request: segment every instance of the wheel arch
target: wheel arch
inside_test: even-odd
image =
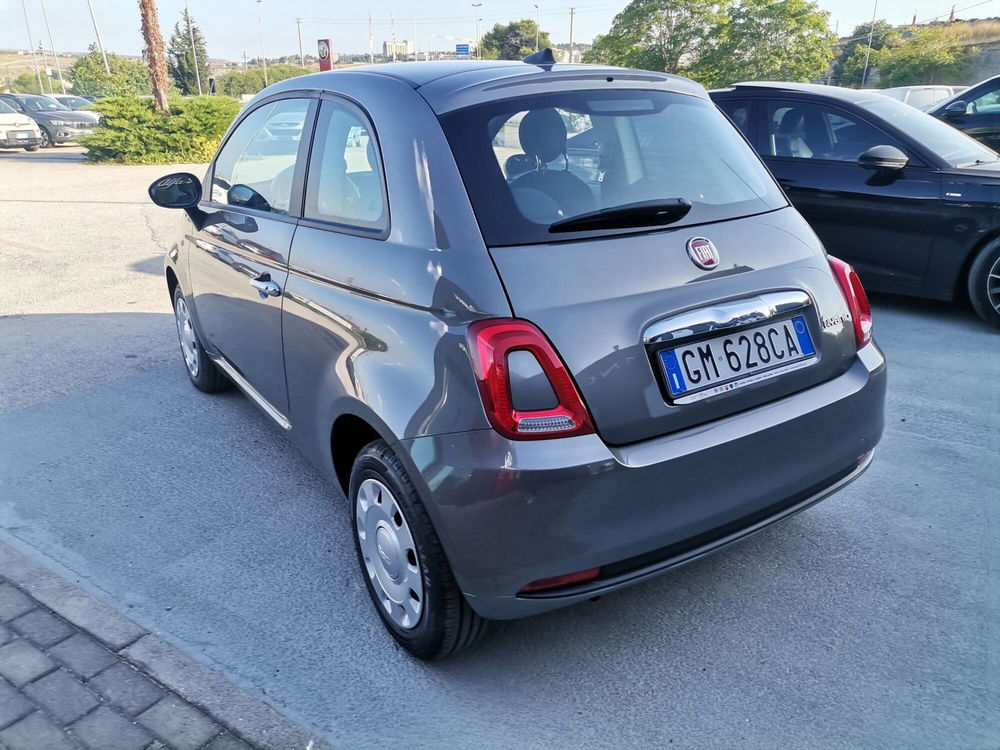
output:
[[[179,283],[178,277],[172,267],[167,266],[165,272],[166,281],[167,283],[169,296],[172,302],[174,297],[175,289],[178,287]]]
[[[382,440],[391,446],[394,441],[385,425],[372,415],[362,415],[354,411],[344,411],[335,418],[330,430],[330,456],[334,474],[345,495],[349,493],[351,471],[356,457],[365,446],[376,440]]]
[[[953,290],[953,300],[968,300],[969,275],[973,264],[986,247],[1000,239],[1000,225],[989,231],[975,243],[964,259],[959,272],[956,278]]]

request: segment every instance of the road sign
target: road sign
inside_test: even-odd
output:
[[[331,48],[330,39],[320,39],[318,42],[318,55],[320,70],[323,71],[327,71],[331,70]]]
[[[456,44],[455,48],[455,52],[456,56],[470,56],[470,44],[466,43],[464,44]]]

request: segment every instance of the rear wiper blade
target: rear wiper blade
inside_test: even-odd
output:
[[[554,233],[603,229],[617,229],[670,224],[683,218],[692,208],[691,202],[683,198],[673,198],[637,202],[596,210],[557,221],[549,226],[549,232]]]

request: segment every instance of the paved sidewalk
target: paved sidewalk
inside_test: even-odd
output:
[[[329,748],[263,702],[255,700],[170,645],[0,541],[0,750],[154,750],[242,750],[265,748],[320,750]]]

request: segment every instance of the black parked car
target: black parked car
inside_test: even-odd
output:
[[[714,101],[741,129],[831,253],[848,261],[858,270],[868,289],[947,300],[968,294],[976,311],[993,326],[1000,327],[1000,155],[924,112],[879,94],[819,85],[763,82],[739,84],[710,93]]]
[[[0,94],[0,99],[17,111],[26,115],[37,122],[41,135],[43,148],[57,144],[75,140],[81,136],[92,133],[98,121],[98,113],[72,110],[51,97],[32,94]]]
[[[928,112],[995,150],[1000,150],[1000,74],[981,82],[933,106]]]

